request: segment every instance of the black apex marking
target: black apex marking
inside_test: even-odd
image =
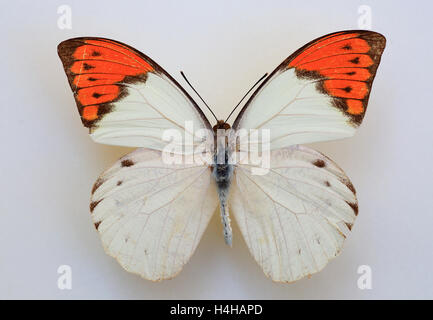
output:
[[[121,161],[121,166],[124,167],[129,167],[134,165],[134,162],[132,160],[126,159]]]
[[[317,159],[317,160],[313,162],[313,165],[320,168],[325,167],[325,162],[323,160],[319,159]]]

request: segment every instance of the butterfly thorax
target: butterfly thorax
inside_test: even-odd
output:
[[[223,231],[225,242],[231,246],[232,242],[232,232],[230,222],[228,207],[228,199],[229,191],[234,169],[233,164],[230,164],[229,160],[231,157],[228,137],[231,126],[222,120],[219,120],[213,128],[215,140],[215,144],[214,163],[212,171],[217,187],[218,195],[220,203],[220,212],[224,230]]]

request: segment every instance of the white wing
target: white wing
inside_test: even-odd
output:
[[[151,59],[133,48],[119,42],[107,39],[86,37],[72,39],[62,42],[58,47],[58,52],[62,61],[84,125],[89,128],[93,140],[99,143],[136,147],[142,147],[162,150],[167,145],[167,141],[162,140],[164,130],[175,129],[181,133],[181,137],[173,137],[172,142],[180,146],[187,145],[193,147],[202,143],[207,138],[202,136],[194,136],[193,131],[212,128],[205,116],[194,101],[173,78]]]
[[[339,254],[345,239],[345,232],[352,227],[357,213],[357,201],[354,188],[345,174],[333,161],[318,152],[306,147],[294,146],[288,148],[271,151],[271,170],[265,175],[252,175],[250,165],[237,165],[231,193],[231,208],[250,251],[266,275],[279,282],[291,282],[319,271],[333,258]]]
[[[385,37],[375,32],[358,30],[341,32],[330,34],[312,41],[287,58],[265,81],[249,100],[238,116],[233,125],[233,129],[251,129],[270,130],[270,149],[277,149],[291,145],[337,139],[352,136],[362,121],[367,107],[371,86],[385,46]]]
[[[116,164],[100,176],[93,189],[91,206],[92,218],[99,233],[106,252],[115,258],[127,271],[138,274],[149,280],[159,280],[172,278],[179,272],[192,255],[217,205],[215,184],[211,177],[211,171],[207,166],[187,165],[189,159],[185,158],[182,165],[166,164],[162,162],[161,152],[145,149],[138,149],[119,160]]]

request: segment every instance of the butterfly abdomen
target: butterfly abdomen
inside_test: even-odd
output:
[[[230,186],[233,175],[233,165],[228,163],[229,156],[227,150],[220,150],[225,154],[219,156],[216,153],[215,158],[215,163],[213,169],[213,175],[215,179],[217,186],[217,190],[220,203],[220,207],[221,219],[223,226],[223,232],[225,241],[230,247],[232,244],[232,229],[231,229],[229,213],[227,203],[228,205],[228,199]],[[217,159],[224,159],[224,163],[218,163]]]

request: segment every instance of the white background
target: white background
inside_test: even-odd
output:
[[[10,1],[3,3],[0,15],[1,50],[0,105],[1,169],[0,234],[0,298],[44,298],[66,299],[91,298],[176,299],[236,298],[275,299],[433,298],[433,267],[432,142],[433,96],[432,7],[428,1],[221,1],[66,1]],[[57,43],[68,38],[80,36],[103,36],[127,43],[150,56],[184,85],[178,71],[183,70],[219,116],[224,117],[249,87],[263,74],[271,71],[292,52],[307,42],[326,33],[358,27],[358,7],[363,4],[371,5],[373,30],[383,33],[388,41],[374,84],[366,117],[356,136],[346,140],[317,144],[313,146],[336,161],[349,175],[358,192],[360,213],[342,254],[318,274],[290,285],[274,283],[266,277],[250,255],[237,227],[234,227],[234,245],[231,250],[224,244],[218,215],[214,216],[194,256],[175,279],[158,283],[149,282],[126,272],[110,257],[105,254],[91,220],[88,207],[91,187],[99,174],[121,156],[133,149],[93,144],[82,125],[56,50]],[[72,290],[59,290],[57,286],[57,267],[64,264],[72,266]],[[57,7],[64,3],[72,8],[72,30],[62,30],[57,27]],[[361,265],[371,265],[373,286],[372,290],[359,290],[357,268]]]

